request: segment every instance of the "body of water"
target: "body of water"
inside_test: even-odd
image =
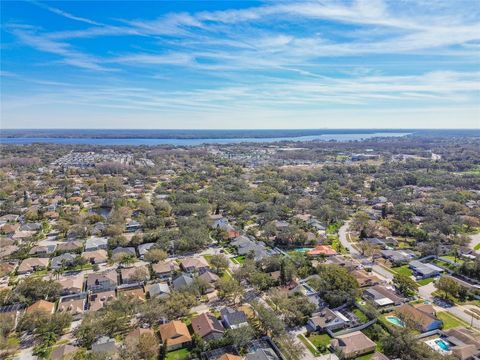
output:
[[[206,144],[230,144],[247,142],[256,143],[270,142],[291,141],[354,141],[359,141],[379,137],[403,137],[411,133],[375,132],[373,133],[362,133],[328,134],[304,136],[292,137],[280,137],[258,138],[249,137],[241,138],[196,138],[189,139],[159,138],[80,138],[70,137],[66,138],[58,137],[20,137],[0,138],[0,144],[28,144],[37,143],[95,145],[131,145],[135,146],[146,145],[148,146],[161,145],[192,146]]]

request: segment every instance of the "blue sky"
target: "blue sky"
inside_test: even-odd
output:
[[[478,0],[392,1],[373,0],[331,1],[126,1],[7,1],[1,1],[1,127],[6,128],[258,128],[480,128],[480,7]]]

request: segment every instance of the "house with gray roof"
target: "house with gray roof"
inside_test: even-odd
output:
[[[64,267],[73,265],[77,256],[77,255],[69,253],[65,253],[58,256],[54,257],[53,257],[50,264],[52,269],[58,269]]]
[[[184,274],[182,274],[176,278],[172,281],[172,285],[175,290],[178,290],[183,289],[189,286],[194,282],[193,278],[188,275]]]
[[[108,239],[104,237],[97,237],[93,236],[89,238],[88,238],[85,244],[85,251],[93,251],[101,249],[103,249],[107,250],[108,248]]]

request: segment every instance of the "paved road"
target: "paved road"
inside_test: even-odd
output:
[[[343,247],[347,248],[352,256],[354,257],[359,256],[361,256],[360,252],[353,247],[349,240],[350,235],[348,229],[350,224],[350,220],[349,220],[345,222],[345,223],[339,230],[339,239]]]

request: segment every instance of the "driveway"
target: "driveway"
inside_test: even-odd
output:
[[[470,239],[471,239],[469,246],[475,253],[480,254],[480,250],[474,250],[475,247],[479,244],[480,244],[480,233],[478,233],[476,234],[470,235]]]
[[[348,229],[350,225],[350,220],[348,220],[340,228],[338,233],[339,235],[339,239],[343,247],[347,248],[352,256],[355,257],[361,256],[360,252],[354,248],[349,240],[350,238],[350,234],[348,230]]]
[[[372,271],[374,272],[386,281],[390,283],[393,279],[393,274],[385,269],[379,265],[373,265],[372,267]]]

